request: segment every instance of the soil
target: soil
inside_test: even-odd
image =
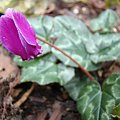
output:
[[[64,88],[57,84],[52,84],[44,86],[41,86],[33,83],[24,83],[20,84],[20,68],[13,62],[12,57],[14,57],[10,54],[0,46],[0,120],[81,120],[80,115],[77,110],[75,101],[72,100],[67,93]],[[86,4],[81,2],[75,3],[69,3],[69,4],[58,2],[55,4],[51,4],[47,10],[45,12],[46,15],[56,16],[57,15],[68,15],[76,17],[83,20],[89,27],[89,21],[93,18],[94,18],[102,11],[106,9],[105,4],[103,0],[90,0],[92,2]],[[99,70],[97,74],[102,78],[104,78],[108,76],[114,71],[120,72],[120,62],[114,62],[110,63],[105,63],[105,65],[107,65],[106,69]],[[112,8],[116,11],[119,16],[120,14],[120,8],[116,5],[112,6]],[[34,89],[32,89],[29,96],[28,95],[28,98],[26,94],[33,84],[34,84]],[[26,101],[22,103],[22,100],[20,100],[23,95],[26,100]],[[20,103],[19,107],[15,107],[17,102],[19,102]],[[120,31],[120,27],[116,26],[118,27],[118,32]],[[99,5],[96,3],[99,1]],[[102,77],[101,74],[101,70],[102,72]]]

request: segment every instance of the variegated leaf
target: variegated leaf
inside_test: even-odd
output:
[[[68,82],[74,77],[75,73],[74,68],[68,67],[64,66],[66,65],[61,64],[57,64],[55,63],[56,61],[56,57],[54,55],[48,54],[50,55],[47,55],[43,57],[37,58],[33,60],[29,61],[22,61],[20,58],[16,57],[15,60],[17,63],[19,65],[23,67],[22,69],[21,82],[29,82],[27,81],[35,82],[41,85],[44,85],[52,83],[58,83],[62,85],[67,83]]]
[[[77,106],[78,110],[80,113],[83,119],[84,120],[110,120],[111,118],[111,116],[112,110],[115,105],[119,100],[120,103],[120,74],[113,74],[103,83],[102,87],[96,82],[92,82],[88,81],[88,82],[84,79],[85,82],[84,82],[80,80],[76,82],[76,80],[75,79],[75,83],[77,83],[72,85],[69,81],[66,88],[66,84],[65,87],[68,91],[72,97],[73,98],[77,101]]]
[[[117,15],[116,12],[112,11],[114,10],[109,9],[101,13],[98,17],[98,18],[93,19],[90,24],[91,29],[95,32],[95,31],[104,32],[112,32],[113,27],[115,26],[116,22],[120,21],[120,19]]]
[[[109,61],[116,60],[120,59],[120,51],[119,53],[120,47],[120,34],[114,34],[116,33],[110,34],[106,34],[102,35],[98,34],[92,34],[88,29],[83,22],[74,18],[66,16],[58,16],[54,18],[52,17],[44,16],[46,17],[37,17],[35,20],[34,18],[29,20],[31,24],[34,28],[36,32],[39,36],[45,38],[45,39],[52,38],[50,37],[57,39],[53,42],[55,42],[55,45],[63,50],[73,58],[80,63],[83,67],[89,71],[95,70],[101,67],[99,63],[106,61]],[[52,47],[52,51],[54,55],[66,65],[72,66],[73,67],[77,67],[76,64],[71,61],[71,60],[61,53],[53,48]],[[38,25],[39,23],[39,27]]]

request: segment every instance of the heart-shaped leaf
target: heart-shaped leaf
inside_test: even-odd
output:
[[[27,61],[22,61],[21,58],[15,58],[15,60],[18,64],[19,65],[23,67],[22,69],[21,82],[29,82],[27,81],[35,82],[41,85],[44,85],[57,82],[58,83],[62,85],[67,83],[68,82],[73,78],[75,74],[74,72],[74,68],[64,66],[63,64],[58,64],[54,63],[56,62],[56,57],[53,55],[50,54],[33,60],[29,61],[31,62]]]
[[[110,120],[111,118],[111,113],[113,108],[117,102],[118,100],[120,103],[120,74],[113,74],[103,83],[102,87],[96,82],[92,82],[85,79],[83,80],[85,81],[78,79],[71,80],[75,82],[74,83],[70,82],[65,85],[65,87],[70,94],[72,98],[74,98],[77,102],[77,106],[78,110],[80,113],[83,119],[84,120]]]
[[[58,16],[54,18],[46,16],[47,17],[42,17],[34,19],[30,19],[31,24],[35,29],[37,34],[41,37],[47,38],[52,37],[58,39],[55,41],[55,45],[64,51],[73,58],[80,63],[83,67],[89,71],[95,70],[99,68],[100,66],[99,62],[100,63],[104,61],[110,61],[120,59],[119,49],[120,47],[120,34],[107,34],[103,35],[97,34],[92,34],[85,25],[82,21],[75,19],[71,17],[65,16]],[[68,58],[64,55],[58,51],[56,49],[52,48],[52,51],[54,55],[66,65],[72,66],[73,67],[77,67],[75,63],[74,63]],[[37,23],[41,25],[40,26],[36,26]]]

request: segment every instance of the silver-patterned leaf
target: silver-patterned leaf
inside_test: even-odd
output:
[[[120,103],[120,74],[113,74],[103,83],[102,87],[95,81],[91,81],[87,78],[80,79],[80,77],[78,76],[74,77],[71,81],[64,85],[64,86],[72,98],[76,101],[77,101],[77,106],[78,110],[80,113],[83,120],[111,120],[111,116],[112,110],[115,105],[115,104]]]
[[[118,99],[120,103],[120,74],[114,74],[111,76],[103,83],[102,88],[97,84],[96,83],[92,83],[88,84],[82,88],[77,99],[77,107],[82,116],[83,120],[109,120],[111,119],[111,115],[112,109],[115,105],[117,100],[118,102]]]
[[[41,37],[46,38],[46,37],[49,38],[51,37],[57,39],[55,42],[55,45],[60,48],[68,54],[77,61],[86,69],[89,71],[95,70],[99,68],[101,62],[108,61],[116,60],[120,59],[120,51],[119,53],[120,47],[120,34],[114,34],[116,33],[110,34],[106,34],[102,35],[98,34],[92,34],[88,29],[83,22],[77,19],[67,16],[62,16],[52,17],[44,16],[46,17],[41,17],[34,19],[36,18],[30,19],[31,26],[32,25],[35,29],[37,34]],[[58,51],[56,49],[52,48],[52,51],[54,55],[66,65],[72,66],[73,67],[77,67],[77,65],[64,55]],[[38,25],[39,23],[39,27]]]
[[[55,56],[50,54],[47,55],[42,57],[40,57],[30,61],[22,61],[21,58],[17,57],[14,59],[17,63],[18,65],[23,67],[22,70],[21,78],[21,82],[29,82],[27,81],[35,82],[41,85],[47,85],[45,84],[55,83],[55,82],[60,84],[63,85],[67,83],[74,77],[75,73],[74,68],[68,67],[64,66],[66,65],[60,64],[56,64],[56,60],[57,60]]]
[[[112,11],[114,10],[109,9],[101,13],[98,17],[99,18],[96,18],[92,20],[90,26],[93,31],[106,32],[111,32],[116,22],[120,21],[120,19],[117,15],[116,12]]]

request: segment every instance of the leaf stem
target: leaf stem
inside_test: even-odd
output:
[[[88,76],[90,80],[94,80],[94,77],[86,70],[74,59],[69,55],[61,49],[54,45],[55,44],[50,43],[43,39],[37,36],[37,39],[45,43],[46,44],[47,44],[51,47],[52,47],[57,50],[63,54],[67,57],[73,62],[77,65],[78,65],[79,68]]]

